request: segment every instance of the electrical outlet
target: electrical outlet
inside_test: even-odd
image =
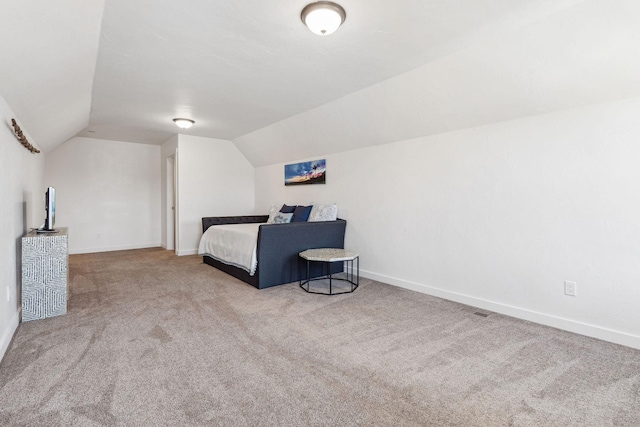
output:
[[[10,289],[7,285],[7,302],[10,302],[11,294]]]
[[[564,284],[564,291],[565,295],[572,296],[576,296],[577,294],[577,286],[576,282],[570,281],[565,281]]]

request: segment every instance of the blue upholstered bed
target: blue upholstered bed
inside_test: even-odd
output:
[[[203,256],[203,262],[237,278],[259,289],[299,281],[301,273],[306,275],[306,270],[300,262],[298,256],[299,252],[309,249],[318,248],[344,248],[346,221],[341,219],[333,221],[309,222],[296,222],[281,224],[267,224],[268,215],[257,215],[253,216],[202,217],[203,234],[209,227],[230,224],[259,223],[256,252],[257,258],[257,266],[255,274],[251,275],[248,271],[207,255]],[[326,273],[319,264],[311,272],[311,277],[317,277]],[[336,263],[331,266],[332,273],[340,272],[343,268],[342,263]]]

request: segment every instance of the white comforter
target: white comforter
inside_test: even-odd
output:
[[[243,269],[253,276],[257,267],[257,260],[256,251],[258,230],[261,223],[245,223],[243,224],[229,224],[212,226],[207,229],[203,235],[200,242],[198,254],[202,256],[209,256],[220,261]]]

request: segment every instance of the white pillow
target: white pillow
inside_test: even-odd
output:
[[[278,212],[278,213],[274,218],[274,223],[277,224],[290,223],[293,216],[293,213],[286,213]]]
[[[269,212],[269,217],[267,221],[267,223],[271,224],[274,223],[275,216],[278,214],[280,209],[282,205],[272,205]]]
[[[313,206],[308,219],[308,222],[335,221],[337,219],[337,215],[338,209],[336,203],[331,205],[313,205]]]

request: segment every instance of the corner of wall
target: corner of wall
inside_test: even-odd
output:
[[[20,313],[18,309],[11,319],[9,323],[3,332],[0,338],[0,362],[4,356],[19,325]]]

